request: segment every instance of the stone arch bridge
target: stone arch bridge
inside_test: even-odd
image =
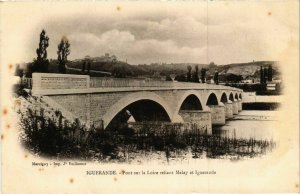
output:
[[[64,116],[70,119],[78,118],[84,123],[105,129],[110,126],[113,126],[114,122],[122,118],[123,113],[125,112],[132,116],[135,122],[157,122],[186,123],[190,125],[196,125],[199,127],[205,127],[210,133],[213,125],[224,125],[226,120],[231,118],[242,110],[242,90],[235,88],[218,85],[194,83],[176,82],[130,79],[104,78],[91,78],[85,75],[50,74],[40,73],[33,73],[32,88],[32,95],[42,97],[43,101],[53,108],[60,110]]]

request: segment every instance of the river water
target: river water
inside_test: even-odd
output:
[[[226,121],[226,124],[220,127],[213,127],[213,134],[219,135],[223,137],[232,137],[249,139],[252,138],[256,140],[276,140],[276,126],[278,122],[278,117],[279,111],[258,111],[242,111],[232,119]]]
[[[198,138],[191,144],[183,149],[174,148],[173,146],[168,146],[161,150],[150,149],[142,150],[128,150],[123,153],[124,157],[119,158],[116,162],[122,162],[134,164],[140,164],[153,163],[166,164],[187,163],[204,159],[224,159],[235,160],[255,158],[263,156],[273,151],[276,146],[276,126],[278,123],[278,111],[242,111],[231,120],[227,120],[225,125],[217,127],[213,127],[213,134],[208,136],[202,136]]]

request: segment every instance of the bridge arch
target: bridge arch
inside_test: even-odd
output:
[[[213,93],[210,93],[207,99],[206,104],[207,105],[218,105],[219,103],[218,104],[218,99],[215,93],[211,92]]]
[[[200,100],[196,95],[192,94],[191,94],[189,95],[188,95],[182,103],[180,107],[180,110],[203,110]]]
[[[119,113],[127,108],[133,108],[130,106],[139,106],[146,103],[148,105],[143,108],[149,107],[149,102],[151,105],[150,107],[156,109],[153,111],[159,111],[156,113],[160,114],[162,113],[164,118],[168,121],[173,121],[173,115],[171,110],[167,103],[165,102],[163,98],[153,92],[139,92],[135,93],[129,94],[122,98],[116,103],[108,109],[108,110],[102,118],[103,122],[103,124],[104,130]]]
[[[235,95],[235,99],[238,100],[239,99],[238,94],[237,92]]]
[[[234,97],[232,91],[229,96],[229,99],[230,101],[234,101]]]
[[[221,96],[220,102],[225,103],[229,102],[228,101],[228,100],[227,96],[225,92],[223,92]]]
[[[191,108],[191,105],[195,105],[193,106],[197,107],[191,110],[203,110],[204,108],[202,103],[201,102],[201,98],[198,92],[194,90],[188,90],[183,94],[178,102],[176,109],[174,114],[178,114],[180,110],[184,110],[185,108]],[[184,105],[185,103],[189,104],[188,107],[187,107]],[[184,106],[186,107],[183,107]]]

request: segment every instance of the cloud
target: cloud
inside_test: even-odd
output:
[[[201,3],[185,4],[181,7],[168,4],[161,4],[157,6],[147,7],[125,8],[119,13],[112,12],[108,7],[89,9],[75,10],[70,9],[65,17],[57,13],[52,17],[44,15],[43,21],[34,29],[27,40],[29,47],[25,48],[30,51],[28,55],[30,60],[35,56],[35,50],[38,45],[38,39],[41,29],[45,28],[50,40],[50,45],[48,49],[49,58],[56,58],[57,45],[63,35],[69,38],[71,45],[71,52],[69,59],[81,58],[86,55],[95,56],[100,56],[107,52],[114,54],[121,60],[127,59],[132,64],[159,62],[184,62],[207,63],[213,61],[217,64],[223,64],[237,62],[246,62],[254,60],[277,60],[282,50],[286,48],[290,39],[298,39],[298,28],[294,21],[288,20],[287,12],[282,11],[282,4],[272,3],[272,7],[269,3],[256,4],[237,2],[225,3],[210,2],[206,10],[206,4]],[[272,16],[267,15],[271,9]],[[17,28],[16,34],[22,28]]]
[[[74,48],[81,48],[79,49],[72,49],[72,56],[84,57],[85,55],[98,56],[106,52],[117,55],[121,60],[127,59],[132,63],[136,64],[156,62],[166,61],[167,62],[179,62],[200,60],[200,56],[204,54],[203,50],[197,48],[193,48],[185,46],[179,46],[172,40],[143,39],[136,39],[132,33],[128,31],[111,30],[105,32],[101,35],[97,35],[86,32],[87,33],[74,33],[69,36],[69,40]]]

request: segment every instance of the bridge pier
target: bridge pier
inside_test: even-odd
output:
[[[233,105],[232,101],[229,100],[228,102],[224,103],[225,109],[225,119],[228,119],[233,118]]]
[[[211,135],[212,133],[212,119],[211,112],[207,110],[201,111],[203,110],[181,110],[179,113],[179,114],[182,118],[188,130],[192,130],[194,127],[198,128],[202,132],[206,131],[206,133]]]
[[[238,99],[238,112],[241,112],[242,110],[242,100],[240,99]]]
[[[113,121],[120,111],[130,108],[137,111],[135,115],[141,118],[144,116],[148,117],[152,115],[152,120],[166,120],[172,123],[190,123],[190,126],[202,128],[206,128],[208,133],[211,133],[212,125],[225,125],[225,118],[231,118],[242,110],[242,90],[235,88],[219,85],[191,83],[169,82],[150,80],[120,79],[108,78],[91,78],[87,75],[54,74],[42,73],[33,73],[32,78],[32,96],[45,97],[44,101],[49,105],[59,110],[71,121],[77,118],[83,123],[87,125],[92,124],[98,128],[105,128]],[[163,119],[159,117],[166,117]]]
[[[233,102],[232,101],[233,111],[233,115],[237,115],[238,113],[239,107],[238,102],[235,98]]]
[[[208,106],[211,110],[211,117],[212,125],[225,125],[225,107],[222,103],[222,105],[208,105]]]

